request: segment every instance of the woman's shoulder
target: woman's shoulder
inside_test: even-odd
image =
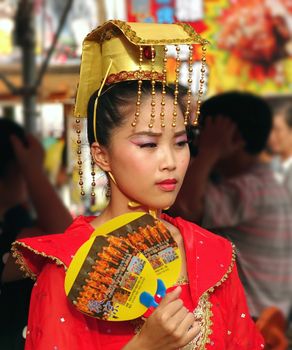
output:
[[[206,291],[211,290],[216,286],[221,285],[229,276],[233,269],[236,258],[235,249],[231,242],[195,224],[178,217],[179,218],[173,218],[166,216],[162,218],[178,228],[183,239],[187,263],[188,276],[190,281],[196,281],[194,289],[199,297],[201,295]]]
[[[217,247],[224,248],[229,251],[232,251],[234,247],[231,242],[227,239],[204,228],[192,222],[185,220],[179,216],[174,218],[167,215],[163,214],[163,219],[170,223],[178,229],[185,240],[192,243],[199,243],[201,246],[204,242],[208,243],[208,247],[214,246],[214,248]]]
[[[35,279],[45,263],[49,261],[64,267],[66,269],[69,265],[74,255],[79,248],[90,236],[94,229],[90,224],[94,217],[78,216],[73,222],[65,231],[64,233],[50,234],[39,236],[23,238],[16,240],[12,245],[12,253],[16,260],[16,261],[26,273],[26,274]]]
[[[67,227],[65,231],[61,233],[53,233],[42,235],[36,235],[17,239],[14,243],[18,244],[20,243],[24,245],[30,246],[34,249],[46,249],[51,246],[58,247],[71,242],[74,244],[75,240],[81,240],[88,237],[94,229],[90,224],[94,217],[78,216],[73,221],[71,225]]]

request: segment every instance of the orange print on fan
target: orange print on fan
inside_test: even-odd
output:
[[[130,248],[128,244],[125,243],[124,239],[118,238],[120,237],[109,236],[107,239],[109,243],[115,246],[125,252],[128,252],[129,248]]]
[[[137,232],[132,232],[134,233],[128,233],[128,235],[127,235],[132,245],[136,247],[136,248],[140,250],[144,250],[148,248],[148,247],[145,243],[145,238],[141,234]]]
[[[104,261],[110,262],[115,265],[118,266],[119,266],[119,261],[115,258],[109,254],[103,251],[102,253],[98,253],[97,255],[99,256],[101,260],[106,260]]]
[[[161,221],[157,221],[156,224],[157,227],[159,231],[162,235],[165,240],[169,240],[171,237],[170,233],[166,227]]]
[[[148,247],[150,247],[154,245],[155,244],[155,240],[153,239],[151,235],[148,231],[147,228],[145,228],[139,227],[138,230],[139,231],[141,235],[143,235],[145,241],[145,239],[149,242]]]
[[[111,246],[105,247],[103,247],[103,250],[104,252],[109,254],[114,257],[120,259],[118,260],[123,259],[124,255],[118,250],[114,248],[114,247],[110,245]]]
[[[113,267],[110,267],[108,262],[107,262],[103,260],[98,260],[100,261],[96,261],[96,264],[92,266],[93,270],[97,272],[102,273],[106,272],[109,275],[114,275],[117,271],[117,269]]]
[[[161,243],[163,242],[163,240],[158,231],[155,227],[150,227],[152,226],[147,225],[147,228],[146,228],[150,234],[156,242]]]
[[[84,285],[83,289],[80,293],[80,297],[82,297],[86,299],[97,299],[100,295],[99,291],[97,289],[93,288],[92,287],[88,285]]]
[[[87,314],[93,315],[93,311],[92,313],[90,309],[89,311],[88,305],[87,307],[88,301],[87,299],[78,297],[77,299],[78,301],[74,304],[77,305],[79,310]]]
[[[95,271],[91,272],[88,273],[88,274],[94,281],[101,282],[105,284],[110,285],[113,283],[113,280],[109,275],[107,276],[103,274],[98,273]]]

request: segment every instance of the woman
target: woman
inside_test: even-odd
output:
[[[126,81],[102,86],[90,97],[88,105],[88,137],[94,162],[109,175],[111,195],[108,207],[97,217],[78,217],[64,234],[41,238],[41,240],[27,239],[14,243],[14,251],[27,272],[37,277],[37,283],[33,291],[27,335],[26,350],[65,349],[154,350],[183,349],[243,349],[250,350],[263,348],[262,338],[249,316],[242,287],[237,275],[233,250],[229,242],[179,218],[174,219],[160,213],[164,209],[172,205],[181,186],[189,161],[188,141],[184,116],[175,93],[162,82]],[[155,212],[171,233],[178,245],[182,259],[182,269],[176,285],[169,289],[157,308],[147,319],[141,318],[131,321],[115,322],[96,320],[77,311],[67,299],[64,290],[65,272],[78,248],[88,239],[95,228],[122,214],[135,211]],[[102,81],[109,81],[111,68],[120,71],[127,77],[124,66],[117,68],[114,64],[129,64],[121,59],[125,49],[130,58],[134,48],[130,42],[124,40],[124,26],[116,35],[116,21],[113,26],[106,24],[107,31],[94,33],[91,38],[107,37],[105,45],[115,45],[107,52],[113,56],[102,59],[112,61]],[[177,41],[182,29],[174,25],[169,26],[144,24],[148,30],[165,37],[173,30]],[[94,64],[89,64],[91,75],[86,74],[85,54],[81,70],[84,80],[80,79],[77,111],[80,97],[80,84],[91,80]],[[164,113],[159,123],[154,117],[154,106],[162,104]],[[85,44],[83,55],[92,43],[89,39]],[[141,74],[141,55],[136,66]],[[149,66],[153,69],[155,63],[152,55]],[[117,47],[121,44],[123,53],[117,53]],[[109,38],[109,29],[114,39]],[[106,55],[104,48],[101,55]],[[147,70],[146,63],[142,70]],[[139,31],[139,25],[134,28]]]

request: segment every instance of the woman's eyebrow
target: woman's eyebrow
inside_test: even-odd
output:
[[[157,136],[155,137],[160,136],[163,134],[160,132],[158,133],[150,131],[143,131],[139,132],[136,132],[131,135],[132,136]]]
[[[132,136],[150,136],[157,137],[162,135],[162,132],[145,131],[140,131],[142,132],[136,132],[131,135]],[[184,135],[186,134],[186,130],[183,130],[175,132],[174,136],[176,137],[179,136]]]
[[[187,133],[185,129],[177,132],[175,132],[174,136],[175,134],[175,137],[183,135],[186,135]]]

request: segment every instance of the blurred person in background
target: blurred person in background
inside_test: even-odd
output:
[[[0,289],[0,347],[4,350],[16,350],[24,348],[25,327],[27,322],[30,294],[33,285],[31,279],[24,279],[23,275],[10,255],[11,243],[18,237],[34,236],[39,234],[55,232],[64,229],[72,220],[71,216],[51,185],[45,173],[43,166],[44,151],[37,139],[31,135],[26,135],[22,127],[16,123],[6,118],[0,118],[0,254],[1,258],[0,265],[0,274],[1,278]]]
[[[288,102],[284,103],[280,102],[274,106],[273,128],[269,140],[269,149],[273,155],[272,164],[275,174],[276,179],[287,187],[291,195],[292,193],[292,103]]]
[[[174,205],[170,210],[171,215],[179,215],[188,220],[199,223],[204,227],[231,240],[236,245],[240,276],[246,292],[251,314],[256,320],[265,308],[272,305],[278,307],[286,317],[291,309],[292,297],[292,205],[286,190],[275,179],[269,163],[261,161],[261,153],[265,147],[272,127],[272,113],[267,103],[260,97],[247,93],[234,91],[220,94],[210,98],[202,104],[201,115],[201,131],[198,142],[200,152],[192,159],[180,192]]]

